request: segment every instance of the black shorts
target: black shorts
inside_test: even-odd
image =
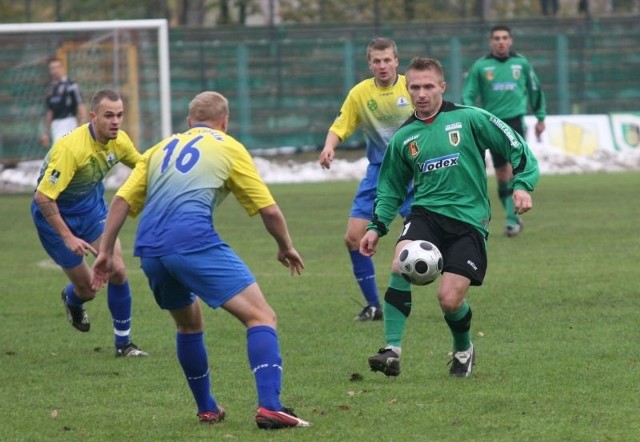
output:
[[[481,233],[474,227],[468,224],[427,210],[419,207],[412,207],[412,211],[405,220],[403,230],[397,241],[406,240],[425,240],[433,243],[442,253],[444,266],[443,271],[460,275],[468,278],[473,286],[481,286],[485,276],[487,267],[487,259],[485,241]]]
[[[504,119],[503,120],[506,124],[523,137],[525,137],[525,133],[523,123],[523,118],[524,117],[520,116],[512,118]],[[490,151],[494,168],[503,166],[507,164],[507,160],[501,155],[497,153]]]

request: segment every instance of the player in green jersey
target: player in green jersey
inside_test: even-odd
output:
[[[413,181],[414,199],[395,248],[390,283],[385,295],[384,322],[386,346],[368,360],[370,368],[390,376],[399,376],[401,347],[406,322],[411,310],[411,285],[399,275],[398,256],[402,247],[412,240],[426,240],[436,245],[443,255],[444,265],[437,294],[442,312],[453,337],[453,356],[449,375],[456,377],[468,377],[473,370],[474,352],[470,331],[472,312],[465,298],[469,285],[482,285],[487,266],[485,243],[491,214],[487,188],[485,148],[507,158],[514,171],[513,203],[516,214],[522,214],[533,208],[530,193],[538,182],[539,172],[537,161],[523,138],[497,117],[482,109],[442,101],[446,86],[442,66],[436,59],[414,58],[405,73],[408,91],[416,112],[392,137],[382,162],[373,217],[360,244],[360,253],[371,257],[376,251],[379,238],[386,234],[406,196],[407,184]]]
[[[513,40],[510,28],[503,25],[497,25],[492,28],[489,41],[491,52],[474,62],[466,77],[463,93],[463,105],[475,105],[476,99],[480,99],[482,107],[501,119],[524,138],[525,134],[523,119],[529,104],[538,121],[535,127],[535,133],[538,140],[545,127],[546,103],[539,79],[529,61],[522,55],[511,51]],[[521,219],[514,213],[511,195],[513,191],[513,176],[511,166],[502,155],[491,152],[498,188],[498,193],[506,214],[506,226],[505,233],[509,238],[518,235],[522,228]]]

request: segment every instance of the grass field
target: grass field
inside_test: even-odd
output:
[[[396,379],[368,371],[366,358],[383,344],[382,323],[353,323],[361,301],[342,242],[348,209],[356,183],[348,182],[271,186],[284,211],[297,247],[305,258],[306,270],[301,277],[291,277],[275,259],[275,245],[257,218],[248,218],[233,200],[226,201],[215,219],[223,236],[246,259],[278,315],[284,366],[283,402],[315,426],[268,433],[257,429],[253,420],[256,403],[253,381],[246,359],[244,328],[223,311],[205,310],[206,334],[215,395],[228,412],[226,422],[212,427],[198,425],[195,407],[175,355],[175,330],[169,315],[156,308],[136,259],[130,253],[136,221],[129,220],[121,237],[129,265],[134,298],[133,339],[152,356],[136,360],[114,359],[111,326],[104,291],[87,306],[92,322],[91,333],[79,334],[66,321],[59,294],[66,280],[41,250],[29,214],[30,195],[0,195],[1,312],[0,316],[0,441],[185,441],[208,440],[254,441],[364,441],[636,441],[640,436],[640,359],[637,349],[640,336],[640,233],[640,173],[544,176],[534,196],[534,210],[525,216],[525,234],[511,240],[502,236],[503,214],[496,207],[489,244],[489,271],[483,287],[470,289],[469,300],[475,314],[472,326],[478,361],[472,379],[452,379],[447,375],[451,338],[436,303],[433,285],[414,290],[414,304],[403,347],[402,374]],[[376,257],[381,294],[385,287],[394,235],[388,235]]]

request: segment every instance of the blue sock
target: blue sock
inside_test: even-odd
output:
[[[279,412],[282,408],[280,401],[280,395],[282,384],[282,360],[280,355],[278,338],[276,330],[268,326],[257,326],[247,329],[247,350],[250,367],[255,377],[259,407],[262,407]]]
[[[203,332],[187,334],[178,332],[176,336],[177,353],[177,357],[182,368],[198,408],[198,412],[211,411],[218,412],[218,407],[216,402],[211,392],[210,373],[206,349],[204,343]]]
[[[128,281],[121,285],[116,285],[112,283],[108,283],[107,294],[108,306],[112,316],[114,331],[115,347],[124,347],[130,340],[131,310],[132,299]]]
[[[374,268],[373,258],[362,255],[358,250],[350,250],[349,252],[351,259],[354,273],[356,280],[359,285],[363,295],[368,303],[366,304],[376,307],[380,307],[378,292],[375,277],[375,266]]]
[[[78,297],[75,293],[73,286],[74,285],[70,283],[65,287],[66,301],[69,305],[76,306],[82,306],[86,301],[83,299]]]

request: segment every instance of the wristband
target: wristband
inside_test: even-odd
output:
[[[366,229],[367,231],[372,230],[376,231],[380,237],[384,236],[388,233],[388,229],[385,224],[375,218],[369,222]]]

